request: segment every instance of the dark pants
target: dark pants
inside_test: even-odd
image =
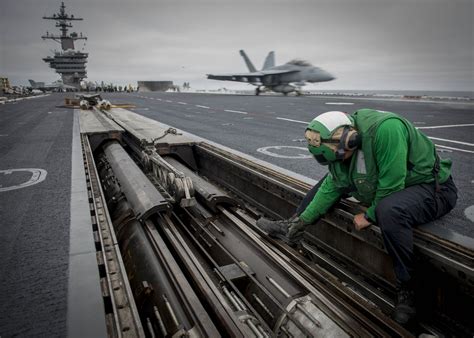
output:
[[[377,224],[381,230],[386,248],[393,261],[395,274],[400,283],[409,283],[413,274],[413,226],[430,222],[439,218],[446,214],[455,207],[457,199],[457,189],[451,177],[446,182],[440,185],[440,191],[436,193],[435,182],[411,186],[387,196],[378,203],[376,209]],[[310,190],[300,204],[297,210],[298,215],[302,213],[313,198],[320,186],[322,180]]]

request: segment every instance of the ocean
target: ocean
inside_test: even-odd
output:
[[[355,90],[313,90],[310,92],[319,93],[323,93],[334,94],[338,93],[347,94],[354,94],[364,96],[401,96],[420,97],[447,98],[470,99],[474,100],[474,91],[438,91],[406,90]]]

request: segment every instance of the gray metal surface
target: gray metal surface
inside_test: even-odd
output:
[[[94,109],[88,110],[83,110],[79,110],[80,120],[80,129],[81,133],[93,134],[106,133],[110,133],[115,132],[120,133],[124,131],[118,124],[111,120],[106,117],[105,115]]]
[[[181,134],[170,134],[166,132],[170,127],[154,121],[125,109],[119,108],[114,108],[106,113],[109,116],[116,122],[139,140],[144,140],[152,144],[155,139],[159,139],[160,143],[173,144],[190,143],[191,139]]]
[[[217,210],[216,208],[218,204],[231,205],[237,205],[236,201],[223,191],[204,179],[184,165],[175,159],[171,157],[165,157],[165,160],[175,168],[184,173],[188,177],[192,180],[194,189],[199,196],[204,199],[208,207],[215,211]]]
[[[69,268],[67,320],[67,333],[69,337],[105,337],[107,333],[99,272],[89,205],[89,199],[84,168],[83,158],[79,128],[79,112],[75,110],[74,117],[72,144],[71,201],[71,218],[69,264]]]
[[[108,161],[114,173],[117,178],[126,197],[133,209],[137,218],[144,220],[155,212],[164,211],[168,210],[169,206],[167,202],[129,156],[118,142],[112,142],[103,146]]]
[[[100,276],[100,284],[103,298],[105,313],[107,320],[107,335],[119,338],[124,337],[140,338],[145,336],[137,308],[134,300],[118,243],[115,234],[109,212],[108,211],[104,195],[88,138],[85,134],[81,136],[85,161],[85,165],[87,187],[90,198],[90,212],[95,236],[96,254]]]
[[[121,188],[103,154],[99,154],[99,169],[107,203],[110,209],[114,227],[121,250],[125,253],[124,260],[138,310],[143,321],[147,334],[152,337],[155,332],[162,336],[198,333],[202,336],[217,336],[217,330],[195,294],[193,287],[189,284],[162,238],[160,233],[165,226],[161,223],[153,223],[148,220],[143,223],[139,222],[133,215],[130,204],[126,198],[118,197],[122,194]],[[156,219],[160,216],[156,214],[149,219]]]

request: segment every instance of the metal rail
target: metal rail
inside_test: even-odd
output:
[[[147,335],[152,336],[184,335],[219,336],[217,329],[205,310],[188,281],[182,274],[180,267],[154,227],[149,226],[150,218],[167,213],[169,209],[167,202],[124,151],[122,147],[116,143],[104,145],[105,153],[99,154],[98,159],[101,179],[108,205],[111,210],[114,228],[117,235],[118,243],[125,255],[125,264],[140,314],[141,319],[144,324]],[[143,195],[137,192],[153,192],[149,195]],[[138,221],[138,216],[145,225]],[[160,228],[160,224],[156,224],[156,228]],[[114,175],[119,172],[119,177]],[[133,189],[136,184],[138,189]]]
[[[118,337],[145,337],[143,329],[127,277],[120,250],[118,247],[116,238],[98,177],[97,169],[94,162],[90,145],[87,137],[83,136],[81,139],[83,152],[87,188],[89,192],[89,201],[91,208],[91,217],[95,228],[94,235],[96,241],[97,257],[101,279],[101,285],[103,293],[105,309],[107,313],[106,317],[109,336]]]

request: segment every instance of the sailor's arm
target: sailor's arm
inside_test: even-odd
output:
[[[316,220],[322,215],[325,214],[330,207],[339,200],[343,193],[343,189],[336,186],[333,180],[332,175],[328,174],[326,177],[312,200],[305,210],[299,217],[302,220],[307,224],[313,223]]]

